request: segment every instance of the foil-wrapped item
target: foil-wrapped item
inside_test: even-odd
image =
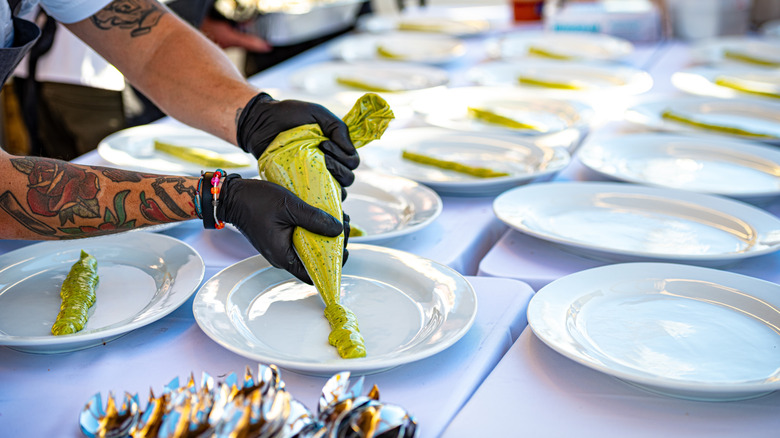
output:
[[[86,437],[180,438],[211,437],[218,438],[412,438],[417,435],[417,423],[402,407],[379,402],[379,390],[374,386],[366,395],[362,395],[364,377],[351,387],[349,383],[350,372],[343,372],[335,375],[328,380],[323,388],[316,415],[287,392],[277,366],[260,364],[256,375],[247,367],[242,381],[234,372],[218,385],[209,374],[203,373],[199,389],[192,375],[184,385],[175,378],[164,387],[160,396],[155,396],[151,390],[145,409],[141,409],[138,395],[126,394],[119,408],[113,394],[109,393],[105,408],[100,393],[95,394],[84,406],[79,420],[82,431]]]

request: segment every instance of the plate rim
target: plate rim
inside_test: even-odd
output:
[[[458,136],[470,135],[497,138],[509,142],[522,143],[522,146],[541,151],[548,150],[552,151],[553,161],[560,161],[560,167],[529,175],[524,175],[490,178],[468,181],[465,185],[473,188],[463,192],[464,182],[442,181],[436,181],[419,178],[412,178],[406,175],[397,175],[385,169],[371,168],[381,172],[409,179],[426,186],[443,195],[466,196],[470,195],[497,194],[517,185],[522,184],[541,178],[552,175],[565,169],[572,161],[571,152],[561,147],[548,147],[529,143],[529,139],[502,133],[473,131],[460,131],[434,126],[420,126],[390,131],[382,138],[386,141],[394,136],[403,134],[414,135],[415,131],[422,131],[439,132],[443,135],[460,137]],[[501,188],[492,188],[499,185]]]
[[[367,243],[380,242],[405,236],[421,230],[432,224],[441,214],[443,210],[443,201],[436,191],[425,185],[411,179],[374,169],[360,169],[355,171],[356,179],[364,175],[368,178],[373,174],[379,174],[383,177],[406,181],[414,185],[415,189],[423,193],[431,199],[435,201],[436,205],[432,215],[424,221],[416,225],[399,230],[394,230],[387,233],[353,237],[349,237],[349,242],[358,244]]]
[[[391,31],[379,34],[369,33],[362,33],[349,35],[341,39],[335,44],[328,48],[329,54],[335,58],[347,62],[363,62],[376,60],[402,62],[408,62],[432,65],[440,65],[449,63],[461,58],[466,54],[466,48],[462,39],[452,35],[426,32],[399,31]],[[345,56],[346,47],[350,44],[369,44],[373,42],[379,42],[384,39],[407,38],[418,38],[424,40],[436,40],[453,44],[453,53],[431,57],[431,59],[402,59],[394,60],[390,58],[385,59],[374,54],[368,57],[358,56]]]
[[[698,263],[735,261],[772,253],[780,250],[780,240],[760,250],[718,254],[664,254],[617,249],[586,242],[573,242],[569,239],[521,226],[517,221],[511,221],[500,210],[500,203],[512,196],[518,191],[528,188],[530,186],[521,186],[504,192],[493,201],[493,211],[497,218],[514,230],[551,243],[562,245],[568,248],[577,248],[591,253],[606,254],[612,259],[617,257],[640,258],[646,260],[652,260],[700,262]],[[750,204],[730,198],[720,196],[673,189],[618,182],[601,182],[559,181],[531,185],[532,190],[550,190],[550,187],[556,186],[557,194],[569,187],[574,187],[595,193],[602,190],[624,193],[635,191],[645,192],[667,200],[682,200],[702,206],[702,201],[728,206],[741,212],[749,212],[764,219],[773,221],[780,225],[780,218]],[[737,217],[732,210],[729,215]],[[731,211],[727,208],[717,211]]]
[[[735,138],[746,139],[762,143],[780,143],[780,138],[760,138],[723,133],[723,134],[711,131],[669,122],[660,117],[660,112],[655,110],[656,107],[667,106],[675,102],[685,105],[699,105],[710,102],[754,105],[770,108],[780,114],[780,103],[774,102],[768,99],[755,99],[742,97],[726,98],[721,98],[710,96],[674,95],[663,97],[657,97],[651,100],[647,100],[632,106],[625,111],[626,120],[644,126],[668,132],[685,133],[693,133],[716,137],[725,136],[729,138]]]
[[[406,70],[427,71],[432,74],[436,74],[441,83],[437,83],[426,87],[391,92],[379,93],[388,96],[402,95],[433,90],[448,86],[452,80],[451,75],[448,71],[438,66],[419,63],[378,60],[344,61],[344,60],[327,60],[301,68],[294,72],[288,77],[288,81],[292,88],[311,93],[318,93],[305,86],[305,78],[314,73],[323,74],[323,70],[326,70],[341,67],[354,67],[375,69],[382,68]],[[353,92],[362,93],[366,91],[355,89],[349,89],[337,84],[333,80],[333,88],[327,93],[331,94],[341,92]]]
[[[775,283],[742,274],[711,268],[674,263],[654,262],[630,262],[605,265],[587,269],[564,276],[544,286],[531,298],[526,312],[529,326],[536,337],[556,352],[586,367],[631,383],[636,383],[654,392],[653,388],[701,393],[699,395],[682,392],[678,394],[663,394],[686,398],[699,398],[701,394],[728,393],[739,398],[719,397],[713,400],[735,400],[754,397],[744,397],[747,393],[759,395],[780,389],[780,381],[765,383],[749,384],[690,382],[661,378],[646,375],[642,376],[609,368],[574,353],[540,332],[540,326],[550,326],[541,322],[540,307],[549,294],[554,293],[561,283],[598,273],[617,271],[635,267],[645,272],[645,276],[651,275],[656,271],[676,272],[677,278],[686,273],[690,273],[688,278],[692,278],[699,272],[711,280],[715,277],[720,281],[724,279],[765,285],[780,290],[780,285]],[[613,278],[608,275],[602,275],[602,278]],[[780,305],[780,298],[776,304]]]
[[[73,246],[89,246],[88,241],[108,240],[116,238],[136,240],[140,237],[169,242],[171,247],[176,246],[190,252],[199,266],[200,275],[191,278],[193,284],[189,293],[182,293],[179,299],[165,311],[126,325],[105,330],[98,330],[87,333],[76,333],[65,336],[48,335],[44,336],[10,336],[0,332],[0,345],[13,348],[24,347],[28,350],[43,353],[47,353],[42,347],[52,346],[75,347],[68,349],[59,349],[54,353],[77,350],[97,345],[103,340],[112,339],[153,323],[165,317],[183,305],[197,290],[205,275],[205,263],[199,253],[190,245],[178,239],[164,234],[141,232],[120,233],[66,241]],[[35,243],[6,253],[1,257],[14,253],[22,254],[39,245],[54,246],[64,241],[47,241]],[[184,281],[189,283],[190,278]]]
[[[608,93],[627,93],[633,96],[637,96],[650,90],[653,86],[655,81],[648,71],[628,65],[618,64],[608,61],[569,61],[565,62],[526,58],[519,59],[515,58],[508,59],[494,59],[472,66],[466,70],[465,75],[471,83],[484,86],[512,85],[512,82],[497,84],[480,80],[478,72],[487,70],[505,65],[509,67],[532,67],[536,65],[546,66],[552,68],[558,68],[576,70],[580,69],[599,70],[606,72],[625,72],[630,77],[626,84],[605,88],[578,90],[563,90],[550,88],[515,85],[518,89],[553,95],[582,95]],[[631,83],[632,77],[635,83]]]
[[[622,138],[629,144],[628,148],[632,148],[636,144],[631,140],[658,138],[660,144],[676,140],[700,140],[703,138],[692,133],[672,132],[640,132],[620,135],[612,137],[588,141],[581,146],[577,156],[578,160],[586,167],[602,175],[622,181],[649,186],[691,191],[697,193],[725,196],[742,199],[746,198],[771,197],[780,195],[780,186],[772,191],[766,190],[759,192],[726,193],[711,191],[695,191],[646,181],[640,178],[624,178],[613,172],[606,171],[590,162],[588,153],[590,148],[602,147],[606,144],[612,149],[621,149],[611,145]],[[718,148],[741,152],[754,157],[766,159],[772,161],[770,157],[760,155],[754,152],[764,152],[768,155],[776,155],[775,163],[780,167],[780,152],[775,148],[765,144],[734,137],[718,138],[714,137],[706,140],[713,144],[717,143]],[[660,148],[661,146],[656,145],[652,147]]]
[[[135,136],[146,137],[153,136],[153,133],[160,133],[156,135],[182,135],[199,136],[225,141],[218,137],[205,131],[185,125],[166,123],[153,123],[125,128],[110,134],[101,140],[96,148],[98,155],[112,166],[119,166],[123,169],[142,172],[160,172],[190,176],[198,176],[198,172],[192,173],[184,169],[179,171],[162,169],[145,166],[138,161],[142,160],[114,147],[110,143],[118,139],[131,138]],[[245,177],[257,174],[257,167],[251,164],[246,167],[225,167],[227,171],[238,173]],[[130,157],[131,163],[116,162],[115,155],[125,155]],[[249,158],[251,155],[244,153],[240,148],[236,147],[236,152],[246,154]],[[194,162],[187,166],[198,166]]]
[[[526,57],[517,55],[511,56],[504,54],[503,46],[509,41],[516,40],[520,40],[530,42],[543,39],[555,39],[562,36],[564,40],[569,37],[581,37],[590,39],[597,42],[603,41],[629,50],[616,54],[611,54],[607,57],[588,57],[576,58],[572,60],[581,62],[592,61],[613,61],[623,59],[633,53],[637,49],[631,41],[617,36],[599,33],[595,33],[586,31],[564,31],[554,32],[543,30],[527,30],[520,32],[508,33],[499,37],[492,38],[486,42],[487,50],[490,55],[497,59],[518,59]]]
[[[324,375],[347,370],[357,374],[366,374],[385,370],[418,361],[430,357],[443,351],[452,346],[465,336],[470,330],[475,322],[478,306],[478,298],[472,284],[462,275],[450,267],[429,259],[403,251],[374,245],[362,244],[349,244],[351,258],[357,255],[362,251],[377,251],[408,256],[431,263],[448,272],[461,281],[466,287],[464,291],[470,299],[473,305],[468,322],[450,335],[445,342],[407,357],[401,356],[377,363],[366,358],[344,359],[330,363],[314,363],[283,359],[275,359],[259,354],[247,351],[224,340],[210,330],[202,320],[206,315],[205,295],[209,284],[214,281],[218,281],[221,274],[237,269],[243,264],[258,263],[258,270],[271,268],[271,264],[260,255],[253,256],[233,264],[225,268],[204,283],[195,295],[193,302],[193,313],[197,324],[206,335],[210,339],[228,350],[244,357],[266,363],[272,363],[282,368],[306,374]],[[204,309],[204,315],[200,315],[200,306]]]

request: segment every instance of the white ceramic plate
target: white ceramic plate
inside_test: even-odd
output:
[[[749,66],[760,66],[760,64],[742,61],[732,58],[725,55],[730,52],[737,55],[745,55],[749,58],[754,57],[772,63],[780,64],[780,46],[775,38],[762,38],[742,36],[724,36],[707,39],[694,44],[690,51],[691,61],[695,64],[725,64]],[[770,65],[765,68],[777,68]]]
[[[383,95],[419,91],[443,86],[448,83],[449,77],[446,71],[436,67],[409,63],[386,61],[356,62],[343,62],[339,61],[322,63],[303,68],[293,73],[289,79],[291,85],[298,89],[317,94],[329,94],[341,92],[365,92],[366,90],[340,84],[338,79],[356,80],[378,86],[384,89],[393,90],[389,92],[379,92]]]
[[[680,132],[712,133],[720,135],[773,143],[780,142],[780,104],[764,100],[735,98],[731,99],[724,99],[705,97],[671,97],[663,99],[644,102],[627,110],[626,119],[652,128]],[[662,113],[669,108],[692,119],[710,124],[738,128],[750,132],[764,134],[772,137],[757,137],[718,131],[662,118]]]
[[[443,206],[441,198],[435,191],[410,179],[365,169],[355,170],[355,181],[348,189],[348,197],[342,204],[343,209],[350,217],[351,226],[363,229],[365,235],[349,237],[349,243],[375,243],[382,242],[411,234],[423,229],[435,221],[441,213]],[[239,232],[231,223],[226,228]]]
[[[350,217],[351,224],[364,229],[365,235],[350,238],[349,243],[374,243],[404,236],[418,231],[430,225],[442,212],[442,202],[437,193],[429,188],[409,179],[367,170],[357,170],[355,182],[348,188],[348,196],[343,205],[343,209]]]
[[[481,34],[491,30],[491,21],[480,19],[437,16],[408,16],[383,14],[381,15],[371,15],[361,18],[358,23],[359,28],[368,32],[381,33],[398,30],[407,31],[423,31],[434,34],[440,34],[454,36],[472,36]]]
[[[354,359],[341,359],[335,349],[328,344],[329,325],[323,314],[324,306],[315,288],[298,281],[285,271],[273,268],[260,255],[250,258],[226,268],[205,283],[195,297],[193,308],[196,321],[208,336],[227,349],[253,360],[308,374],[327,375],[346,370],[360,374],[376,372],[429,357],[451,346],[467,332],[473,323],[477,307],[476,295],[470,284],[459,274],[450,268],[405,252],[375,246],[350,244],[350,257],[344,268],[342,283],[342,302],[356,314],[367,349],[367,357]]]
[[[196,290],[204,276],[204,262],[195,250],[179,240],[160,234],[134,232],[91,238],[37,243],[0,256],[0,344],[22,351],[41,353],[56,353],[76,350],[98,345],[163,318],[184,303]],[[61,302],[60,288],[71,267],[78,259],[82,249],[97,258],[99,280],[96,303],[90,310],[90,317],[84,329],[74,334],[58,336],[51,335],[50,330],[57,316]]]
[[[654,392],[681,398],[712,401],[725,401],[752,398],[780,389],[780,355],[778,327],[780,323],[780,285],[725,271],[677,264],[655,263],[629,263],[604,266],[575,273],[557,280],[539,290],[530,301],[527,314],[529,326],[544,343],[565,356],[581,364]]]
[[[713,265],[770,253],[780,249],[780,219],[760,209],[741,202],[715,196],[670,189],[650,187],[620,183],[570,182],[556,182],[531,185],[512,189],[498,196],[494,202],[494,211],[498,218],[516,230],[595,258],[626,261],[645,260],[677,261]]]
[[[579,149],[577,157],[585,166],[608,177],[635,183],[741,198],[762,198],[780,195],[780,152],[775,147],[742,140],[691,135],[679,135],[660,133],[640,133],[614,137],[602,140],[588,142]]]
[[[122,168],[150,172],[161,172],[169,174],[198,176],[204,168],[200,165],[176,158],[168,154],[155,151],[153,141],[158,140],[180,146],[196,147],[218,152],[223,158],[247,165],[243,167],[222,167],[229,173],[238,173],[246,177],[256,176],[258,172],[255,158],[237,147],[208,133],[185,126],[158,124],[152,124],[129,128],[110,135],[101,141],[97,148],[99,155],[105,160]]]
[[[653,79],[647,72],[632,67],[603,63],[590,63],[569,61],[565,62],[526,58],[527,59],[513,61],[505,60],[492,61],[480,64],[469,69],[466,74],[468,79],[477,85],[498,86],[509,85],[519,87],[525,90],[543,91],[558,94],[564,93],[569,94],[602,93],[607,92],[634,95],[646,92],[652,87]],[[563,89],[540,86],[520,84],[519,77],[542,81],[565,84],[578,87],[578,89]]]
[[[564,58],[568,60],[589,60],[606,61],[620,59],[632,53],[634,49],[633,44],[624,39],[608,35],[589,32],[568,32],[534,31],[526,30],[506,35],[500,38],[490,40],[486,43],[488,54],[494,58],[509,59],[525,58],[529,56],[540,56],[533,53],[535,51]]]
[[[574,128],[585,133],[588,129],[594,113],[593,109],[580,102],[534,96],[513,87],[492,87],[476,86],[451,88],[423,96],[412,102],[412,108],[418,113],[424,116],[428,123],[445,128],[490,133],[500,133],[534,137],[555,133]],[[488,110],[521,122],[535,126],[539,129],[516,129],[487,123],[469,116],[468,107]]]
[[[361,150],[362,162],[374,169],[411,179],[428,186],[443,195],[462,196],[493,196],[515,186],[554,175],[569,164],[571,155],[564,149],[539,146],[515,136],[474,132],[466,133],[431,127],[423,127],[387,131],[382,138]],[[404,149],[447,160],[454,161],[478,167],[486,167],[510,175],[494,178],[481,178],[462,173],[417,163],[401,158]]]
[[[463,56],[466,52],[465,45],[458,39],[450,36],[416,32],[392,32],[384,34],[358,34],[346,36],[328,49],[335,58],[347,61],[368,61],[375,60],[409,62],[414,62],[428,64],[441,64],[453,61]],[[394,55],[395,58],[382,55],[381,51]]]
[[[731,67],[703,66],[697,66],[688,68],[673,74],[671,79],[674,86],[683,91],[698,95],[726,98],[732,98],[736,97],[770,99],[776,102],[780,94],[780,70],[771,70],[748,67],[735,66]],[[727,86],[715,82],[722,78],[734,86]],[[775,94],[774,96],[762,94],[761,93]]]

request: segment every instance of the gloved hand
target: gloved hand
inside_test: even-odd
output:
[[[346,124],[326,108],[318,104],[295,100],[276,101],[267,93],[260,93],[250,100],[240,115],[237,128],[237,142],[241,148],[258,158],[266,149],[279,133],[301,125],[317,123],[328,140],[322,142],[318,147],[324,152],[326,167],[343,188],[352,184],[354,180],[353,170],[359,166],[359,156],[350,138]],[[342,189],[342,199],[346,195]]]
[[[217,219],[235,225],[259,252],[275,267],[286,270],[302,281],[313,284],[309,276],[294,249],[292,239],[294,227],[300,226],[312,232],[330,237],[338,236],[344,229],[349,232],[348,216],[344,215],[346,221],[343,225],[334,217],[322,210],[309,205],[285,188],[271,182],[253,179],[242,179],[236,175],[230,175],[221,186],[217,211]],[[345,238],[343,261],[346,262],[348,255]]]

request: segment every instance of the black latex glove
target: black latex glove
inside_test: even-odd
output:
[[[359,157],[356,149],[351,141],[346,124],[322,105],[296,100],[275,100],[267,93],[260,93],[249,101],[240,116],[237,128],[237,142],[241,148],[258,158],[267,148],[275,137],[282,132],[301,125],[317,123],[327,139],[318,146],[324,152],[326,167],[343,188],[352,184],[354,180],[353,170],[359,166]],[[346,195],[342,189],[342,199]]]
[[[293,247],[293,230],[297,225],[312,232],[330,237],[338,236],[346,226],[349,232],[347,221],[344,225],[331,215],[306,203],[287,189],[271,182],[253,179],[242,179],[236,175],[230,175],[225,181],[220,191],[217,218],[237,227],[257,250],[275,267],[286,270],[302,281],[312,285],[311,280]],[[343,259],[345,263],[349,255],[345,243]],[[348,216],[343,216],[348,222]]]

